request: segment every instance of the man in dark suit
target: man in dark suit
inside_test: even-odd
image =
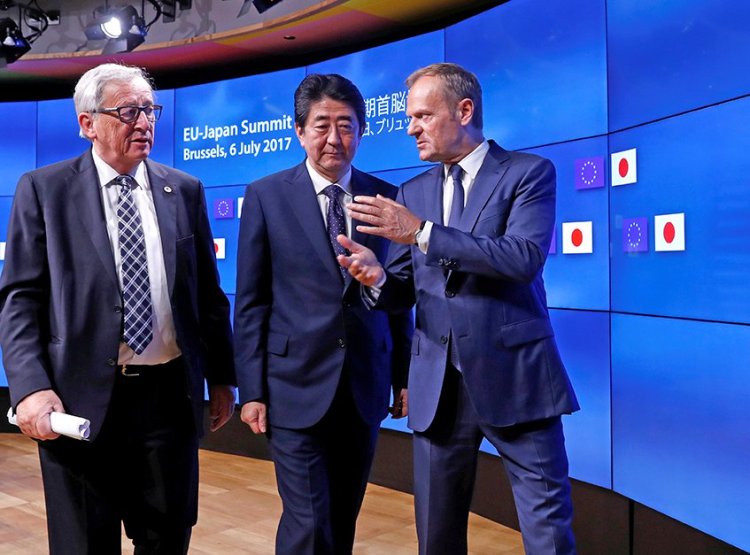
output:
[[[211,429],[219,429],[233,413],[235,381],[227,298],[220,289],[202,184],[191,176],[148,160],[160,111],[147,76],[138,68],[106,63],[85,73],[77,84],[74,97],[81,134],[92,142],[92,149],[81,156],[27,173],[19,181],[9,223],[5,266],[0,283],[0,337],[12,401],[22,433],[39,440],[51,554],[120,554],[121,521],[135,546],[135,554],[186,554],[191,530],[197,518],[198,440],[202,432],[204,380],[209,384]],[[67,412],[91,420],[89,443],[59,436],[50,429],[51,412]]]
[[[551,162],[537,156],[505,150],[482,136],[481,87],[473,74],[454,64],[435,64],[414,72],[408,79],[407,115],[412,119],[407,132],[415,137],[421,160],[441,163],[403,185],[396,200],[357,196],[350,208],[354,219],[364,222],[357,230],[395,241],[385,272],[370,251],[343,237],[339,240],[353,255],[339,257],[340,263],[366,285],[377,287],[362,292],[379,306],[404,308],[416,301],[417,327],[412,345],[409,425],[414,431],[415,501],[420,553],[455,555],[467,552],[466,529],[480,441],[485,436],[501,454],[513,491],[527,555],[574,553],[568,467],[560,416],[579,408],[556,347],[546,305],[542,268],[549,248],[555,217],[555,173]]]
[[[239,236],[235,322],[235,346],[242,419],[254,432],[268,434],[283,511],[276,538],[276,554],[351,554],[356,520],[364,495],[380,422],[386,416],[391,385],[394,393],[394,418],[406,415],[406,378],[412,323],[410,311],[392,315],[369,311],[362,302],[358,283],[338,266],[335,255],[344,252],[334,237],[347,234],[352,224],[343,211],[353,194],[395,196],[396,188],[350,166],[365,128],[365,106],[361,94],[351,82],[339,75],[308,75],[295,91],[295,128],[308,157],[300,165],[264,178],[247,186]],[[389,241],[351,231],[351,236],[367,245],[379,260],[385,260]]]

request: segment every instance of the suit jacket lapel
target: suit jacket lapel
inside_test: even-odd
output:
[[[427,172],[425,178],[427,182],[423,188],[425,212],[424,214],[416,214],[423,218],[439,225],[443,225],[443,197],[444,181],[443,164],[439,164]]]
[[[320,206],[316,197],[315,190],[304,163],[301,163],[282,185],[284,195],[300,225],[304,232],[305,237],[309,240],[322,263],[336,279],[341,280],[341,275],[338,264],[333,256],[332,249],[320,210]]]
[[[375,196],[379,193],[373,186],[370,178],[367,174],[352,167],[351,190],[353,198],[359,195],[366,196]],[[362,221],[352,220],[351,227],[351,239],[356,242],[361,244],[366,247],[371,248],[372,242],[376,240],[376,237],[356,230],[357,225],[362,225]],[[346,273],[344,278],[345,282],[344,292],[348,288],[353,279],[351,275]]]
[[[503,164],[509,157],[506,151],[497,145],[494,141],[490,141],[490,148],[473,184],[458,227],[462,231],[471,232],[476,224],[481,212],[498,186],[503,176],[507,170],[507,166]]]
[[[90,151],[77,159],[78,171],[68,182],[69,194],[75,206],[81,207],[77,212],[85,230],[85,235],[90,239],[107,275],[116,287],[120,289],[119,280],[116,273],[114,258],[104,215],[99,180]]]
[[[146,166],[160,233],[169,295],[171,299],[175,279],[176,265],[176,242],[177,224],[176,211],[177,196],[176,191],[177,185],[167,182],[165,171],[146,160]]]

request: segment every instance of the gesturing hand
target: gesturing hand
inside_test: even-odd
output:
[[[415,234],[420,229],[421,220],[404,206],[388,198],[379,195],[375,197],[365,196],[355,196],[353,202],[347,206],[353,219],[364,222],[371,225],[357,225],[356,229],[361,232],[386,238],[392,241],[405,244],[415,244]]]
[[[373,251],[366,247],[350,239],[344,235],[339,235],[336,240],[346,249],[351,253],[349,256],[341,255],[337,255],[337,260],[342,267],[348,270],[352,277],[364,285],[369,286],[377,285],[384,277],[385,273],[382,266],[377,259]]]

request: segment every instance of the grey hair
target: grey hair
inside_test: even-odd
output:
[[[474,112],[472,120],[472,125],[481,132],[483,125],[482,92],[480,83],[475,74],[457,64],[449,63],[435,63],[419,69],[415,71],[406,78],[406,87],[411,88],[417,80],[424,76],[437,77],[441,80],[443,92],[447,101],[452,104],[457,103],[466,98],[472,100],[474,107]]]
[[[106,86],[113,83],[120,83],[127,84],[139,79],[143,80],[153,92],[153,85],[151,79],[144,69],[137,67],[113,63],[106,63],[97,66],[85,72],[77,82],[73,96],[76,113],[91,112],[100,108]],[[82,138],[86,138],[82,129],[78,131]]]

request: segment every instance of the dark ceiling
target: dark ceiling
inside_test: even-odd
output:
[[[252,6],[244,16],[237,17],[244,0],[193,0],[189,9],[178,12],[174,22],[157,21],[151,28],[145,43],[131,53],[101,56],[101,45],[86,42],[82,29],[91,21],[93,10],[105,0],[36,0],[44,10],[60,9],[59,23],[48,28],[29,53],[0,72],[0,101],[70,97],[75,82],[84,71],[104,61],[119,61],[148,68],[159,88],[168,88],[304,65],[320,60],[444,27],[509,0],[284,0],[260,15]],[[17,9],[3,10],[0,0],[0,17],[17,17]],[[146,19],[154,14],[146,1]],[[131,0],[132,4],[140,9],[141,1]]]

